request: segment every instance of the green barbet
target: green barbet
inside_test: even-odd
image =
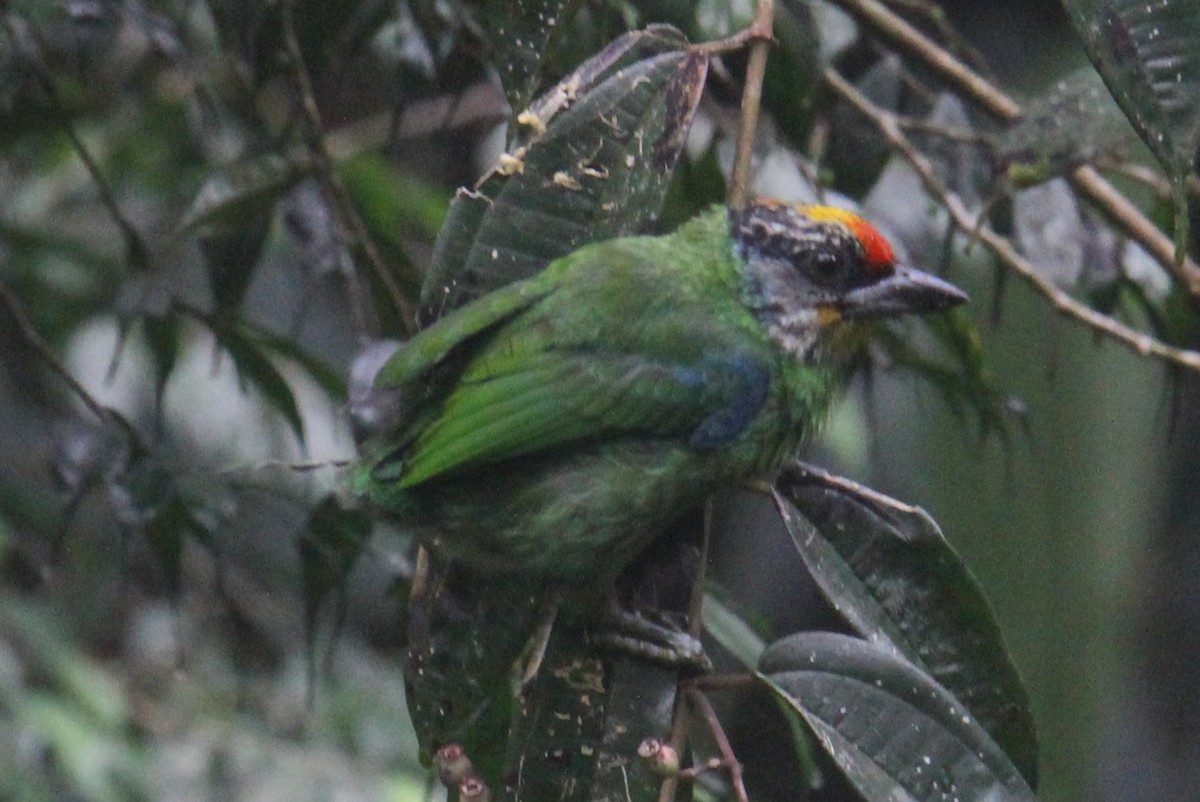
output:
[[[394,394],[398,409],[392,427],[369,448],[359,475],[360,487],[377,505],[413,527],[436,556],[484,569],[528,572],[559,584],[596,587],[610,580],[673,520],[716,490],[756,478],[769,480],[818,426],[870,319],[944,309],[967,299],[960,290],[933,276],[896,263],[887,241],[861,217],[838,209],[758,201],[736,211],[714,206],[668,236],[623,238],[587,246],[553,262],[537,276],[504,287],[451,312],[403,344],[376,377],[375,390]]]

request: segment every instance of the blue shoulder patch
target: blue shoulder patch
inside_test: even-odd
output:
[[[703,373],[718,372],[722,374],[720,380],[731,382],[733,386],[732,397],[727,405],[711,413],[701,421],[689,438],[689,445],[696,450],[705,451],[724,445],[741,433],[759,411],[766,399],[770,384],[770,373],[764,366],[744,355],[730,355]],[[698,371],[688,370],[692,374]]]

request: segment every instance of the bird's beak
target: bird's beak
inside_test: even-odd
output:
[[[874,283],[853,289],[844,295],[839,306],[844,318],[857,318],[917,314],[940,311],[968,300],[968,296],[958,288],[932,275],[904,265],[896,265],[891,275]]]

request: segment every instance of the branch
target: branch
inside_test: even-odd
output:
[[[287,56],[287,70],[298,96],[301,115],[301,129],[312,160],[315,173],[325,192],[336,220],[349,237],[348,245],[355,262],[366,265],[384,287],[394,310],[400,318],[404,332],[410,335],[415,331],[416,317],[415,312],[392,275],[365,226],[336,170],[325,141],[322,123],[310,80],[296,36],[293,13],[295,0],[286,0],[282,5],[282,33]]]
[[[1012,123],[1023,114],[1020,104],[900,17],[876,0],[832,0],[862,23],[926,65],[967,99],[1004,123]],[[1076,190],[1086,197],[1107,219],[1140,245],[1184,286],[1193,298],[1200,298],[1200,265],[1188,257],[1182,264],[1176,264],[1174,243],[1130,201],[1090,166],[1082,166],[1071,172],[1069,179]]]
[[[766,64],[773,38],[774,0],[758,0],[754,21],[746,34],[752,39],[741,103],[740,122],[729,189],[728,203],[731,208],[738,208],[745,205],[753,152],[753,145],[757,128]]]
[[[899,153],[918,175],[926,191],[946,208],[957,227],[965,231],[977,231],[977,238],[999,259],[1050,301],[1056,310],[1083,323],[1097,332],[1124,345],[1140,355],[1151,355],[1176,365],[1200,371],[1200,353],[1170,346],[1151,336],[1123,324],[1089,307],[1058,288],[1016,250],[1008,240],[987,226],[978,225],[975,217],[958,195],[945,186],[937,176],[933,165],[908,139],[894,114],[874,104],[835,70],[827,69],[824,77],[833,90],[878,127],[894,150]]]
[[[6,307],[16,326],[20,336],[44,365],[62,381],[92,415],[100,421],[113,423],[122,429],[135,451],[146,453],[148,449],[134,425],[120,413],[96,400],[62,363],[54,351],[38,333],[26,314],[19,300],[7,286],[0,282],[0,305]]]
[[[12,17],[5,16],[4,26],[15,49],[24,50],[25,63],[32,68],[54,112],[54,121],[63,131],[96,187],[102,205],[119,230],[125,245],[128,260],[136,269],[146,270],[150,263],[150,252],[138,231],[124,214],[98,164],[81,139],[59,94],[54,74],[44,62],[40,52],[45,46],[37,31],[32,28],[27,29],[34,44],[22,48],[22,39]]]

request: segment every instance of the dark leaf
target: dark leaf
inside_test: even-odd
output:
[[[769,647],[759,669],[783,698],[796,707],[843,772],[866,799],[941,802],[951,799],[1032,802],[1037,798],[1007,756],[957,699],[927,675],[885,647],[840,634],[812,632],[793,635]]]
[[[804,148],[813,112],[812,103],[814,87],[820,83],[820,74],[823,67],[820,34],[810,3],[785,3],[775,19],[773,30],[777,45],[768,61],[763,90],[763,100],[782,132],[793,146]]]
[[[219,345],[228,352],[242,381],[251,384],[260,392],[267,403],[283,416],[299,440],[304,441],[304,424],[294,395],[290,386],[266,354],[262,343],[246,335],[238,326],[227,326],[215,331]]]
[[[220,319],[227,320],[234,318],[249,286],[267,237],[273,215],[273,209],[265,207],[247,211],[244,218],[238,224],[211,228],[200,236],[199,243],[209,278],[216,316]]]
[[[1176,236],[1177,258],[1181,258],[1187,241],[1187,177],[1192,173],[1200,138],[1200,0],[1063,0],[1065,5],[1096,69],[1134,127],[1166,171],[1174,189],[1176,212]]]
[[[178,599],[181,588],[181,565],[186,536],[190,535],[205,543],[211,542],[211,535],[200,519],[193,515],[184,502],[177,497],[172,497],[150,519],[144,526],[144,532],[148,543],[166,579],[171,598]]]
[[[552,50],[551,43],[577,7],[579,0],[494,0],[484,5],[484,20],[489,30],[488,45],[492,62],[496,65],[505,94],[514,113],[526,107],[537,88],[543,67]]]
[[[338,165],[338,172],[366,227],[372,242],[376,243],[407,298],[415,299],[420,291],[422,276],[406,249],[405,239],[414,236],[429,241],[434,239],[445,218],[447,205],[444,193],[434,191],[419,181],[402,175],[378,153],[364,151]]]
[[[445,308],[452,308],[502,285],[536,273],[548,263],[586,243],[640,231],[656,218],[703,86],[708,58],[695,53],[669,52],[620,69],[586,94],[560,84],[547,95],[561,97],[563,104],[575,102],[561,112],[545,97],[531,109],[547,128],[522,151],[512,154],[506,173],[492,172],[474,191],[459,190],[440,235],[422,294],[422,321],[435,320]],[[580,74],[596,71],[584,65]]]
[[[706,594],[703,606],[703,616],[705,631],[727,651],[748,668],[753,669],[757,664],[765,647],[763,640],[755,630],[732,610],[710,594]]]
[[[341,401],[347,397],[346,381],[339,372],[301,348],[295,341],[269,332],[242,321],[238,323],[237,327],[247,341],[256,344],[264,353],[278,356],[296,363],[303,368],[330,398]]]
[[[1088,69],[1057,83],[1046,92],[1027,104],[1020,119],[996,137],[995,144],[999,167],[1016,187],[1030,186],[1064,174],[1074,167],[1115,151],[1130,137],[1128,124],[1096,73]]]
[[[415,585],[423,589],[409,600],[409,640],[406,669],[409,710],[420,746],[422,760],[428,762],[438,748],[453,742],[461,746],[487,784],[494,789],[504,786],[508,736],[515,715],[514,665],[538,620],[538,588],[527,577],[476,573],[466,567],[433,563]]]
[[[591,794],[592,779],[602,746],[607,701],[610,690],[603,661],[589,652],[583,628],[559,627],[556,632],[542,669],[515,707],[512,728],[508,734],[509,755],[506,762],[509,767],[523,767],[516,772],[511,791],[512,799],[529,801],[547,799],[577,802],[604,797]],[[636,757],[636,741],[628,755]],[[631,798],[642,799],[639,793]]]
[[[252,214],[264,208],[270,209],[306,172],[293,161],[275,153],[265,154],[244,160],[214,171],[200,188],[177,228],[179,234],[186,234],[208,225],[224,228],[243,226],[247,214]]]
[[[155,366],[155,403],[161,406],[165,386],[175,365],[179,353],[180,339],[180,322],[178,316],[170,311],[160,316],[148,314],[142,317],[142,321],[146,342]]]
[[[305,619],[310,648],[314,640],[318,613],[323,602],[332,595],[344,593],[347,578],[371,533],[371,518],[364,510],[344,508],[336,497],[331,495],[322,500],[310,515],[305,530],[298,543],[305,605]]]
[[[786,469],[777,482],[786,527],[815,580],[838,611],[864,636],[910,661],[954,694],[1006,753],[1031,784],[1037,783],[1037,741],[1027,695],[1002,641],[1001,633],[978,585],[928,514],[844,479],[800,465]]]

